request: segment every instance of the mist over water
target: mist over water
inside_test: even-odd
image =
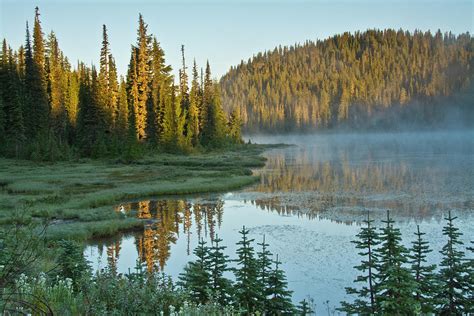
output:
[[[126,215],[142,218],[146,223],[145,230],[110,239],[93,241],[84,252],[95,268],[113,265],[120,272],[126,272],[134,267],[139,257],[149,269],[155,267],[176,278],[188,260],[193,260],[192,251],[201,237],[209,242],[217,235],[224,240],[229,258],[235,258],[236,243],[240,237],[238,233],[243,224],[250,229],[250,237],[260,242],[264,234],[271,251],[282,259],[295,303],[308,296],[314,297],[317,313],[327,312],[327,300],[331,310],[342,300],[351,300],[345,293],[344,287],[352,285],[357,272],[352,268],[360,262],[352,242],[360,227],[360,222],[369,210],[379,226],[388,208],[403,234],[404,245],[409,246],[418,223],[434,251],[428,257],[431,262],[440,263],[439,251],[445,242],[441,230],[444,224],[443,215],[451,209],[458,218],[455,223],[464,233],[462,240],[466,243],[474,238],[472,227],[474,204],[474,131],[444,132],[293,135],[285,136],[250,136],[252,143],[284,143],[293,145],[272,150],[264,153],[268,160],[265,167],[254,172],[260,176],[259,184],[238,191],[224,194],[193,196],[174,199],[151,199],[124,203]],[[118,206],[111,207],[111,211],[119,211]]]

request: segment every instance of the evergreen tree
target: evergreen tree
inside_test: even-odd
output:
[[[194,59],[193,70],[193,77],[191,85],[191,89],[189,99],[189,108],[187,128],[187,137],[191,140],[191,144],[195,147],[199,145],[200,127],[200,112],[202,104],[202,99],[200,91],[201,89],[199,83],[198,73],[197,68],[196,62]]]
[[[272,258],[271,260],[272,253],[267,249],[269,245],[265,241],[265,234],[261,243],[257,243],[257,245],[261,246],[261,251],[257,253],[257,262],[258,274],[257,278],[258,284],[261,288],[260,290],[262,293],[262,309],[264,312],[268,312],[269,299],[271,295],[270,275],[272,271]]]
[[[224,277],[224,273],[231,270],[228,267],[228,256],[224,254],[224,250],[228,247],[223,246],[219,246],[222,241],[217,234],[212,243],[209,253],[210,291],[213,298],[217,300],[222,306],[224,306],[230,303],[232,296],[232,282],[228,279]]]
[[[111,131],[116,129],[116,122],[118,114],[118,106],[119,90],[119,86],[117,70],[114,58],[112,54],[109,54],[109,81],[108,79],[109,94],[108,111],[110,116],[107,118],[112,122],[108,123],[111,124],[109,128]]]
[[[137,101],[132,104],[134,108],[137,140],[142,141],[146,140],[146,120],[147,116],[146,109],[148,94],[150,56],[149,57],[151,39],[147,32],[147,25],[144,21],[142,16],[140,13],[139,20],[138,35],[136,53],[136,83],[138,95],[137,96]]]
[[[219,147],[225,144],[227,132],[227,123],[226,119],[225,114],[222,107],[220,93],[220,87],[216,84],[212,84],[212,92],[204,92],[205,98],[204,97],[204,102],[206,110],[206,117],[202,133],[202,137],[201,141],[203,145],[215,147]],[[210,101],[205,101],[207,98]]]
[[[98,89],[99,84],[97,77],[97,73],[94,67],[90,70],[83,65],[81,66],[81,80],[79,94],[79,111],[78,120],[79,146],[83,155],[96,157],[105,153],[103,132],[104,124],[103,113],[100,104],[100,99]]]
[[[176,90],[174,85],[172,85],[170,94],[165,100],[165,106],[163,116],[163,125],[162,144],[169,149],[174,150],[180,150],[184,148],[184,135],[183,135],[185,120],[186,113],[182,111],[181,107],[180,96],[176,97]]]
[[[241,132],[241,128],[242,122],[240,115],[240,110],[237,106],[231,113],[230,115],[228,131],[229,131],[229,135],[233,143],[239,144],[243,143]]]
[[[44,87],[46,86],[45,63],[45,50],[44,43],[43,34],[41,26],[39,9],[37,6],[35,9],[35,14],[33,34],[33,58],[36,65],[38,69],[37,70],[41,79],[42,85]]]
[[[365,225],[357,235],[358,240],[352,241],[360,251],[358,255],[362,257],[362,260],[360,265],[353,267],[364,274],[358,276],[354,282],[358,283],[362,283],[362,287],[359,289],[351,287],[346,288],[347,294],[352,294],[357,295],[357,299],[353,303],[341,302],[342,306],[341,310],[350,314],[376,314],[377,310],[376,301],[375,284],[377,265],[378,261],[377,260],[375,248],[379,243],[379,237],[375,227],[371,225],[374,221],[370,219],[370,214],[368,211],[367,215],[367,219],[363,221]]]
[[[65,100],[64,96],[65,90],[63,84],[63,72],[61,54],[55,34],[51,32],[48,38],[48,46],[47,71],[50,113],[50,125],[56,137],[60,144],[66,139],[66,135],[67,115],[65,105]]]
[[[427,254],[431,252],[428,242],[423,239],[423,235],[426,233],[420,233],[419,225],[417,225],[416,240],[412,242],[412,246],[409,257],[410,258],[411,268],[413,275],[417,284],[417,289],[415,294],[415,298],[421,306],[421,312],[424,314],[433,313],[435,304],[433,299],[436,292],[436,280],[434,272],[436,265],[426,265],[427,259],[426,261]]]
[[[25,125],[29,128],[25,129],[27,138],[33,138],[37,136],[39,132],[44,131],[48,125],[49,108],[46,87],[44,69],[44,50],[41,27],[40,25],[38,8],[36,8],[34,35],[34,56],[31,45],[28,24],[26,30],[25,59],[25,85],[27,88],[27,95],[25,99],[24,110],[24,115]]]
[[[172,77],[170,73],[171,67],[165,64],[164,52],[160,46],[156,38],[153,38],[151,53],[151,76],[149,92],[150,94],[147,101],[148,105],[147,110],[147,137],[152,144],[160,144],[163,131],[163,118],[165,107],[165,100],[170,92],[171,88]]]
[[[390,218],[389,211],[387,211],[387,220],[381,221],[387,225],[381,229],[380,238],[380,248],[377,249],[378,263],[378,278],[376,287],[376,300],[378,312],[384,314],[403,314],[408,315],[420,313],[420,305],[413,295],[418,289],[415,281],[409,270],[404,266],[407,262],[407,255],[408,251],[401,243],[401,234],[399,229],[393,227],[394,221]]]
[[[299,304],[296,308],[296,313],[297,311],[298,315],[304,316],[313,314],[314,312],[306,299],[303,299],[305,300],[299,302]]]
[[[189,294],[193,301],[200,304],[204,304],[209,301],[210,285],[211,278],[210,271],[211,271],[209,253],[209,249],[203,239],[201,239],[197,247],[193,252],[197,259],[196,261],[187,263],[189,264],[184,268],[184,272],[180,274],[178,284]]]
[[[236,301],[237,305],[241,308],[244,313],[251,314],[261,310],[261,303],[263,299],[262,286],[258,279],[258,260],[255,258],[254,249],[251,243],[255,240],[247,237],[249,231],[243,226],[242,230],[238,232],[242,235],[240,242],[236,243],[239,247],[236,252],[238,257],[236,260],[237,266],[234,270],[236,281],[234,286]]]
[[[186,72],[187,67],[186,66],[186,62],[184,56],[184,45],[181,45],[181,53],[182,67],[179,71],[179,93],[181,101],[181,108],[184,114],[186,112],[184,129],[183,131],[186,137],[186,141],[190,144],[193,135],[187,135],[188,130],[189,112],[189,102],[188,75]]]
[[[25,127],[23,117],[21,91],[22,93],[22,83],[16,71],[16,67],[11,50],[9,49],[5,40],[4,39],[2,46],[1,69],[1,83],[2,85],[0,99],[2,99],[3,106],[2,106],[4,115],[3,120],[6,140],[9,145],[8,147],[12,146],[15,157],[19,157],[25,138]]]
[[[128,131],[128,116],[129,118],[128,107],[127,97],[126,84],[122,77],[120,82],[117,106],[116,125],[116,133],[119,139],[123,141],[127,139]]]
[[[457,248],[464,244],[459,239],[462,234],[459,230],[453,223],[457,217],[453,217],[450,210],[446,219],[447,223],[443,228],[443,235],[447,237],[447,242],[443,247],[441,251],[442,257],[439,274],[440,290],[436,298],[440,307],[437,313],[444,315],[460,315],[466,313],[468,308],[468,297],[469,285],[466,283],[468,272],[464,263],[465,257],[465,253]]]
[[[138,125],[137,118],[139,115],[138,111],[139,97],[137,74],[137,47],[132,46],[131,60],[130,61],[127,76],[127,83],[128,107],[129,119],[128,117],[129,125],[129,132],[130,140],[134,141],[138,141]]]
[[[266,309],[269,315],[293,315],[295,310],[293,305],[291,301],[291,297],[292,291],[287,290],[287,284],[286,277],[283,270],[278,267],[281,263],[278,259],[278,254],[275,261],[274,260],[275,268],[271,272],[269,276],[268,282],[269,286],[268,290],[269,298],[268,303]]]
[[[207,60],[206,65],[204,80],[201,69],[201,75],[202,97],[200,115],[200,127],[201,143],[208,142],[209,135],[206,135],[208,128],[209,122],[208,124],[209,108],[212,104],[213,94],[213,83],[211,77],[211,72],[209,62]]]

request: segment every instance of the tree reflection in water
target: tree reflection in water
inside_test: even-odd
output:
[[[223,210],[224,202],[219,199],[214,200],[192,203],[185,200],[149,200],[124,204],[123,205],[127,216],[133,216],[146,221],[143,232],[134,233],[136,247],[138,255],[138,259],[146,265],[148,271],[163,271],[167,261],[171,254],[171,245],[176,243],[181,234],[187,239],[187,254],[191,254],[190,243],[193,225],[195,226],[194,230],[197,235],[196,238],[207,237],[213,240],[216,233],[216,228],[220,227],[222,223]],[[120,254],[122,238],[120,237],[111,241],[98,241],[98,250],[101,257],[104,245],[106,247],[107,261],[109,268],[114,271],[117,271],[117,264]],[[114,210],[120,212],[120,205]]]

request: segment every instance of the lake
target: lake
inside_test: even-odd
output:
[[[462,240],[466,243],[474,238],[474,132],[455,132],[390,133],[376,134],[338,134],[274,136],[250,136],[251,141],[257,143],[285,143],[293,146],[277,148],[264,154],[267,159],[266,167],[254,171],[261,179],[256,185],[235,192],[174,198],[147,199],[136,201],[123,201],[125,216],[136,216],[147,222],[143,231],[120,235],[109,239],[91,241],[84,253],[95,269],[113,265],[120,273],[132,270],[139,258],[150,270],[154,267],[176,278],[189,260],[193,260],[192,251],[201,237],[209,241],[217,235],[224,240],[230,258],[235,258],[236,243],[240,237],[238,231],[245,225],[256,242],[261,242],[264,234],[272,253],[278,255],[286,274],[295,303],[307,297],[313,298],[318,312],[326,312],[338,306],[340,301],[352,299],[345,294],[344,287],[350,286],[357,274],[353,268],[360,260],[351,241],[359,231],[361,222],[369,212],[379,226],[388,209],[403,234],[403,241],[408,247],[418,224],[434,250],[428,259],[436,264],[440,261],[439,251],[445,242],[441,232],[445,216],[450,209],[458,218],[455,223],[464,233]],[[111,212],[120,211],[120,204],[110,207]]]

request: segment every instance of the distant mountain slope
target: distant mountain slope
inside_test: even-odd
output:
[[[391,30],[369,30],[365,32],[347,33],[316,42],[308,41],[302,45],[276,48],[272,51],[261,53],[231,69],[221,80],[223,102],[228,109],[239,108],[247,131],[284,131],[343,126],[350,127],[376,127],[397,120],[433,122],[442,118],[450,102],[446,98],[464,90],[470,86],[473,75],[474,38],[468,33],[455,36],[450,33],[442,34],[439,30],[435,35],[418,31],[413,33]]]

